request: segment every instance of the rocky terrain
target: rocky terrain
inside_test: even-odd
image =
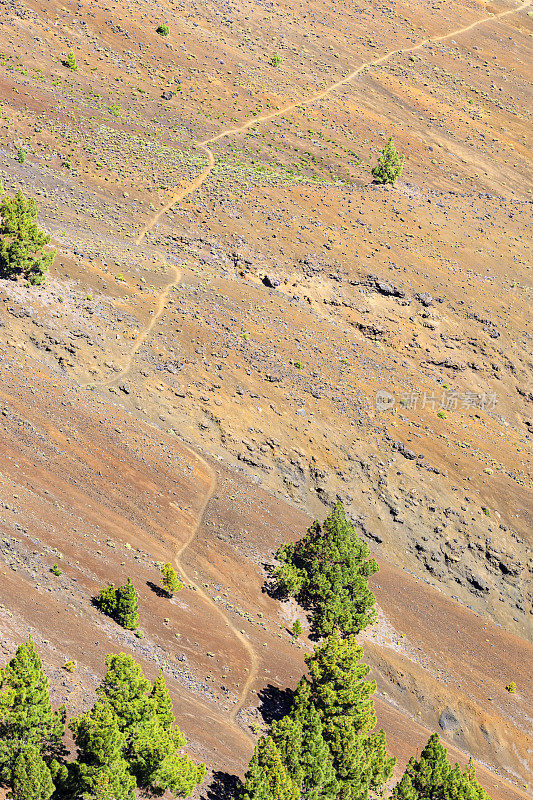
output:
[[[0,643],[4,660],[30,631],[51,673],[55,699],[82,709],[102,672],[104,654],[120,648],[134,651],[151,676],[163,666],[191,752],[204,758],[212,770],[242,773],[254,739],[281,690],[298,682],[308,641],[295,645],[286,629],[298,610],[261,592],[273,552],[341,498],[382,568],[374,580],[381,618],[363,643],[379,690],[378,718],[401,765],[437,729],[462,760],[470,752],[481,764],[479,778],[494,797],[521,797],[530,786],[531,542],[531,337],[529,323],[531,166],[528,145],[531,12],[527,3],[418,3],[321,5],[228,3],[69,3],[56,8],[15,0],[1,4],[0,89],[0,176],[8,195],[21,188],[39,202],[39,218],[59,252],[45,288],[0,279],[0,417],[2,440]],[[89,599],[102,583],[128,574],[140,589],[144,640],[136,640],[94,610]],[[393,189],[372,185],[369,170],[389,134],[407,159],[402,177]],[[156,593],[157,563],[175,558],[188,586],[171,602]],[[68,70],[61,61],[72,47],[79,70]],[[73,676],[60,670],[67,657],[79,663]],[[161,21],[171,28],[167,39],[154,32]],[[64,571],[59,579],[48,572],[56,561]],[[512,679],[519,688],[514,696],[504,690]]]

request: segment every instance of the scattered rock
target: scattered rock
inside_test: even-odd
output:
[[[277,278],[273,276],[267,274],[262,278],[262,282],[266,287],[271,288],[277,288],[280,284],[280,280]]]
[[[433,303],[433,299],[432,295],[428,292],[421,293],[417,293],[415,296],[418,301],[425,307],[430,307]]]
[[[457,731],[460,727],[460,723],[455,714],[447,707],[441,714],[439,718],[439,727],[444,731]]]

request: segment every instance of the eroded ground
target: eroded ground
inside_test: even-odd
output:
[[[2,6],[0,172],[7,193],[22,189],[35,197],[58,254],[46,289],[0,280],[2,447],[2,645],[5,659],[30,631],[52,672],[55,698],[81,709],[102,671],[105,652],[131,648],[152,677],[163,666],[192,752],[217,770],[243,772],[252,740],[278,696],[273,687],[294,686],[303,670],[303,653],[284,629],[297,610],[263,594],[264,567],[281,541],[298,536],[340,496],[381,565],[375,589],[382,614],[364,644],[379,686],[378,719],[402,765],[432,730],[485,765],[481,781],[497,797],[520,795],[531,781],[528,680],[531,625],[531,336],[528,330],[530,185],[528,87],[530,11],[517,4],[405,4],[316,6],[136,4],[115,9],[87,2],[52,8],[19,2]],[[89,598],[105,580],[121,580],[128,574],[140,588],[145,639],[137,641],[93,610]],[[393,190],[370,185],[369,167],[389,134],[407,157],[403,177]],[[176,558],[189,586],[171,602],[156,594],[157,562]],[[60,61],[72,46],[80,69],[70,72]],[[73,677],[59,669],[67,657],[80,664]],[[168,22],[172,34],[164,40],[154,33],[159,22]],[[20,146],[28,153],[23,165],[14,160]],[[277,51],[284,59],[277,70],[269,63]],[[514,696],[504,690],[510,679],[520,687]],[[61,579],[47,572],[60,559]]]

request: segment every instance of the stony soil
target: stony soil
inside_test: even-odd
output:
[[[437,729],[461,761],[470,753],[479,761],[482,781],[495,797],[522,796],[531,782],[528,681],[531,661],[531,335],[528,329],[530,187],[528,85],[530,14],[527,4],[466,2],[457,7],[435,2],[300,7],[295,4],[122,4],[119,10],[85,2],[53,8],[16,0],[1,4],[0,93],[0,175],[8,194],[21,188],[34,196],[58,254],[46,289],[0,279],[1,532],[0,643],[4,660],[32,632],[51,674],[54,697],[74,710],[87,706],[107,653],[117,648],[134,651],[152,677],[163,667],[191,750],[216,771],[242,773],[255,736],[285,687],[296,685],[309,643],[295,644],[285,629],[299,611],[262,593],[266,565],[280,542],[300,536],[310,520],[341,498],[382,567],[375,581],[381,621],[363,638],[379,691],[378,718],[401,765]],[[121,580],[128,574],[140,588],[144,639],[136,640],[97,613],[89,599],[105,580]],[[389,134],[408,159],[395,189],[372,186],[368,170]],[[188,585],[172,602],[154,592],[158,562],[174,558]],[[80,68],[74,73],[60,63],[72,46]],[[74,676],[60,669],[67,657],[79,662]],[[170,24],[168,39],[154,33],[160,21]],[[56,560],[64,569],[59,579],[48,571]],[[20,146],[28,153],[23,165],[14,158]],[[284,59],[277,69],[269,62],[277,51]],[[511,679],[519,686],[514,696],[504,690]]]

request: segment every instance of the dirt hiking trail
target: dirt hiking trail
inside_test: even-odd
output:
[[[429,37],[412,46],[391,51],[375,59],[362,63],[343,78],[307,98],[287,105],[273,112],[250,119],[240,126],[227,129],[208,139],[194,143],[207,156],[207,165],[194,180],[174,192],[164,206],[141,228],[135,242],[141,246],[146,236],[170,209],[202,186],[210,175],[215,165],[215,157],[209,146],[226,137],[237,135],[252,127],[284,115],[298,108],[308,106],[322,99],[351,82],[369,68],[379,65],[396,56],[414,52],[431,43],[440,42],[467,32],[481,25],[519,12],[530,6],[532,0],[527,0],[515,8],[489,15],[462,27],[446,33]],[[204,513],[216,489],[217,483],[214,469],[195,451],[187,447],[195,458],[201,462],[211,475],[211,485],[208,491],[196,525],[188,539],[182,543],[175,555],[175,560],[181,574],[187,582],[195,587],[197,595],[201,596],[225,622],[241,645],[246,649],[250,658],[250,668],[238,700],[229,715],[228,724],[236,725],[238,714],[244,706],[250,689],[258,673],[259,659],[253,646],[243,634],[237,629],[219,606],[188,575],[181,562],[182,555],[195,539],[202,522]],[[172,280],[161,291],[153,314],[146,328],[138,336],[122,370],[110,379],[99,382],[91,382],[85,385],[105,388],[128,376],[136,355],[164,313],[171,291],[181,281],[181,271],[175,267],[175,272]],[[239,729],[254,745],[255,741],[249,733],[237,725]]]

